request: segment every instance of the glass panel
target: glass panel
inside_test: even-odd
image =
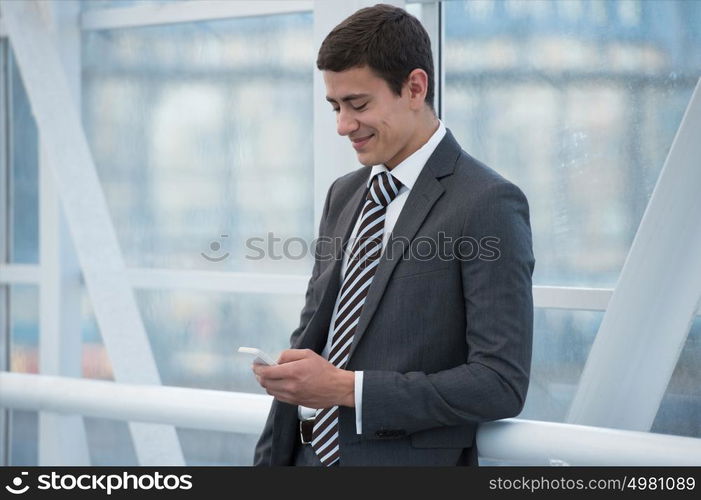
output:
[[[10,104],[10,234],[9,263],[38,263],[39,248],[38,243],[38,133],[27,95],[25,91],[17,65],[11,55],[10,74]]]
[[[38,373],[38,336],[39,324],[38,309],[39,299],[37,287],[29,285],[16,285],[10,287],[10,371],[24,373]],[[38,464],[38,413],[34,411],[10,410],[10,465],[19,466],[33,466]]]
[[[680,357],[662,401],[651,430],[655,432],[701,438],[701,318],[696,317],[681,353]]]
[[[297,325],[304,298],[299,296],[229,294],[177,291],[140,291],[137,296],[162,380],[165,385],[263,393],[250,371],[250,359],[235,353],[239,346],[256,346],[274,356],[289,346],[289,335]]]
[[[10,289],[10,332],[11,336],[10,347],[10,371],[24,373],[38,373],[38,345],[39,323],[38,309],[39,303],[38,288],[33,285],[12,285]]]
[[[241,346],[259,347],[274,356],[289,346],[289,335],[297,325],[304,297],[289,295],[258,295],[170,291],[137,291],[137,299],[163,385],[266,394],[256,382],[250,368],[250,359],[235,352]],[[177,429],[187,463],[191,465],[251,465],[253,449],[258,436],[187,429]],[[133,449],[126,424],[104,420],[97,423],[90,419],[86,419],[91,455],[94,464],[129,463],[133,456]],[[84,377],[112,379],[113,375],[108,356],[101,341],[89,302],[86,297],[83,310]]]
[[[38,465],[38,412],[34,411],[10,410],[10,449],[9,466],[34,466]]]
[[[129,466],[138,465],[133,443],[127,422],[100,418],[84,417],[85,426],[91,465],[96,466]],[[107,380],[114,380],[111,362],[101,339],[99,329],[86,291],[84,290],[81,305],[82,359],[82,374],[84,378]]]
[[[231,433],[186,429],[178,429],[177,431],[186,460],[187,466],[252,466],[255,446],[258,440],[259,435]]]
[[[596,312],[535,308],[534,316],[533,346],[530,383],[524,408],[518,418],[554,422],[564,422],[573,399],[590,350],[604,314]],[[486,466],[551,465],[548,463],[537,464],[532,462],[524,463],[480,458],[480,465]]]
[[[127,264],[178,269],[193,268],[227,271],[275,272],[309,274],[313,260],[308,250],[313,234],[312,76],[313,72],[312,14],[294,14],[83,33],[83,87],[85,127]]]
[[[525,406],[518,418],[557,422],[564,422],[569,407],[573,399],[587,358],[603,316],[602,312],[577,311],[536,308],[534,312],[534,329],[533,348],[530,383]]]
[[[526,0],[445,2],[445,122],[468,152],[518,184],[529,198],[536,259],[534,283],[546,285],[614,286],[701,69],[701,2],[654,0],[642,2],[586,2],[577,0],[550,2]]]
[[[132,466],[139,465],[137,459],[128,425],[126,422],[88,417],[84,417],[91,466]]]

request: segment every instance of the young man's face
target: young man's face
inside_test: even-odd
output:
[[[366,166],[384,164],[389,168],[393,168],[412,153],[412,137],[417,129],[416,116],[410,108],[408,91],[405,87],[400,97],[392,92],[386,81],[376,75],[366,66],[335,72],[326,69],[323,73],[328,100],[336,111],[337,129],[339,135],[348,136],[360,162]]]

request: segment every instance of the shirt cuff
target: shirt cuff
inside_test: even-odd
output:
[[[355,414],[356,432],[359,436],[362,434],[362,398],[363,376],[363,371],[355,371],[354,400],[355,398]]]

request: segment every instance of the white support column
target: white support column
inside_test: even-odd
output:
[[[442,1],[435,5],[436,14],[438,25],[438,30],[437,37],[432,40],[435,60],[434,63],[437,67],[436,74],[436,80],[435,103],[436,111],[440,119],[444,119],[445,87],[446,80],[445,75],[445,64],[443,56],[445,52],[445,5]]]
[[[701,157],[701,80],[693,94],[634,240],[587,361],[567,419],[571,423],[643,431],[650,429],[699,305],[701,297],[701,239],[701,169],[698,162]]]
[[[56,186],[49,164],[51,160],[40,134],[39,180],[40,258],[41,262],[39,348],[39,373],[49,375],[56,375],[80,378],[82,374],[81,297],[80,269],[62,211]],[[40,411],[38,435],[38,466],[91,465],[83,417],[79,415],[62,415]],[[78,22],[80,10],[79,1],[68,1],[42,4],[45,21],[50,26],[55,45],[59,50],[75,103],[80,103],[80,32]]]
[[[0,269],[7,262],[8,230],[8,221],[7,200],[8,188],[7,184],[8,164],[7,123],[8,111],[6,105],[6,83],[7,79],[5,58],[8,52],[0,43]],[[9,370],[9,309],[8,305],[9,287],[0,282],[0,371]],[[3,408],[0,411],[0,466],[9,466],[9,411]],[[0,37],[4,26],[0,18]]]
[[[443,39],[444,31],[442,25],[442,4],[438,2],[422,2],[411,5],[418,5],[420,9],[420,19],[430,38],[431,44],[432,55],[434,66],[434,105],[437,116],[442,119],[441,100],[443,94],[444,80],[443,64],[441,58],[442,47],[444,46]]]
[[[358,161],[355,153],[347,137],[337,135],[335,117],[330,104],[325,100],[326,92],[322,74],[316,67],[316,55],[321,44],[330,31],[343,20],[359,9],[377,4],[377,1],[369,0],[328,0],[321,1],[317,0],[314,4],[314,66],[313,123],[314,141],[314,217],[316,234],[328,188],[335,179],[362,166]],[[384,2],[404,8],[405,1],[387,1]]]
[[[55,184],[46,164],[46,154],[40,154],[40,252],[42,265],[40,290],[39,369],[40,374],[65,376],[81,378],[82,353],[80,293],[80,271],[61,210]],[[43,412],[39,413],[38,466],[91,465],[83,419],[80,415],[64,415]]]
[[[58,52],[51,39],[37,1],[3,2],[3,13],[7,30],[10,37],[41,137],[44,155],[53,174],[98,324],[113,365],[116,380],[120,382],[159,385],[160,379],[138,308],[126,274],[126,270],[109,212],[82,126],[80,115]],[[184,461],[175,429],[170,426],[131,423],[130,427],[140,465],[182,465]]]

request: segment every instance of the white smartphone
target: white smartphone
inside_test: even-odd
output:
[[[276,361],[269,355],[263,351],[259,349],[250,347],[239,347],[238,352],[243,354],[247,354],[255,356],[253,363],[256,364],[261,364],[271,366],[277,365]]]

